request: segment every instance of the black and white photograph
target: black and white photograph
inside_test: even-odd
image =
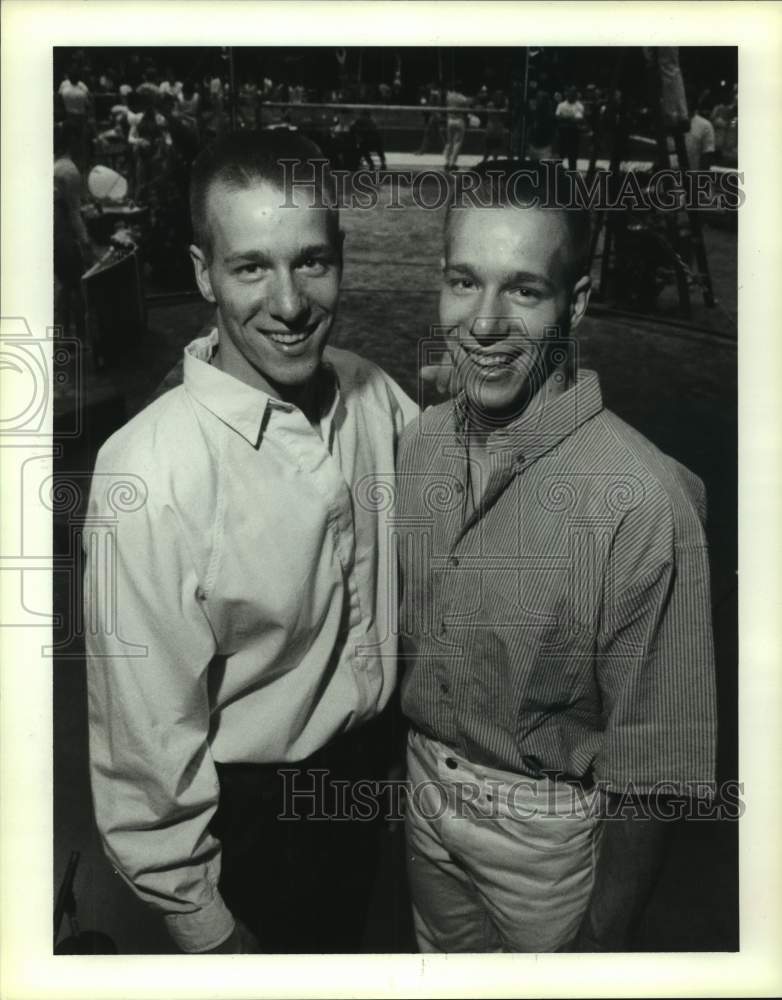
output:
[[[775,995],[781,968],[759,946],[779,923],[779,868],[768,833],[778,741],[764,749],[779,708],[770,602],[776,578],[759,588],[754,559],[777,555],[778,402],[762,397],[762,292],[774,289],[779,237],[754,235],[778,155],[779,64],[764,89],[746,54],[781,52],[781,6],[770,3],[765,40],[758,5],[745,3],[745,31],[711,31],[705,4],[637,4],[619,31],[620,4],[463,4],[289,5],[242,2],[189,5],[201,30],[165,15],[165,4],[95,3],[98,19],[82,34],[63,21],[14,71],[15,87],[36,76],[27,125],[39,147],[28,177],[4,182],[4,226],[38,264],[35,288],[49,291],[32,313],[3,276],[3,535],[3,640],[13,672],[24,655],[32,676],[3,768],[14,799],[3,847],[25,852],[12,877],[35,871],[36,887],[3,912],[8,943],[34,924],[39,962],[15,967],[12,996],[285,996],[312,969],[299,995],[595,995],[730,992],[755,979],[756,996]],[[44,228],[25,236],[18,198],[27,188]],[[582,35],[551,27],[558,15],[589,23]],[[41,8],[85,17],[83,4],[31,4]],[[760,115],[770,127],[767,149],[753,147]],[[492,37],[477,29],[482,8],[494,18]],[[573,956],[598,977],[580,983]]]

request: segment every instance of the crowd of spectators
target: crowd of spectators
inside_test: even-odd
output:
[[[126,204],[144,207],[146,268],[159,275],[163,285],[180,282],[185,277],[188,230],[187,190],[191,163],[204,144],[227,129],[300,128],[317,141],[334,166],[349,169],[386,167],[386,147],[406,129],[409,153],[442,156],[445,170],[455,170],[467,135],[472,153],[482,153],[483,161],[521,151],[511,148],[511,131],[518,135],[519,109],[523,107],[523,153],[531,159],[560,158],[575,168],[580,155],[605,157],[624,154],[630,130],[644,131],[644,109],[618,89],[602,89],[594,84],[562,86],[543,71],[529,75],[525,105],[516,89],[510,94],[491,83],[465,90],[456,79],[449,87],[433,80],[424,84],[404,81],[398,70],[389,83],[359,82],[342,74],[338,87],[311,88],[294,75],[287,80],[274,80],[266,73],[231,73],[228,59],[217,59],[203,71],[187,76],[126,49],[101,70],[92,66],[90,50],[82,50],[55,83],[55,121],[68,138],[56,148],[67,148],[67,163],[59,156],[59,220],[73,219],[73,192],[77,177],[84,200],[88,199],[88,172],[97,164],[116,170],[127,181]],[[737,143],[737,88],[724,82],[717,91],[701,90],[690,106],[691,118],[686,141],[692,166],[708,166],[712,160],[735,163]],[[78,246],[82,262],[90,259],[83,230],[62,245]],[[60,252],[61,269],[71,279]]]

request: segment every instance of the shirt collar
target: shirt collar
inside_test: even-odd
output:
[[[296,407],[247,384],[211,365],[210,362],[219,344],[219,335],[216,327],[208,335],[194,340],[184,350],[184,387],[188,393],[224,423],[239,433],[254,447],[258,445],[266,423],[268,409],[277,409],[292,413]],[[326,393],[329,421],[334,417],[339,401],[339,383],[335,369],[324,359],[322,367],[334,381],[336,390],[332,398]]]
[[[575,383],[566,391],[547,400],[539,395],[528,409],[516,420],[490,434],[487,444],[490,452],[505,453],[507,457],[527,465],[555,447],[577,430],[580,426],[603,409],[603,404],[598,375],[594,371],[582,370],[577,372]],[[463,392],[454,398],[453,415],[457,438],[462,445],[466,444],[467,404]]]

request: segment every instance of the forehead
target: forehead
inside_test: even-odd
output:
[[[220,247],[235,253],[238,249],[289,250],[293,252],[307,245],[333,243],[334,239],[329,210],[312,206],[309,192],[286,192],[267,182],[261,181],[239,187],[217,180],[209,186],[206,196],[206,219],[214,249]]]
[[[564,214],[560,211],[550,209],[503,206],[504,207],[456,209],[452,212],[446,235],[446,254],[449,262],[460,261],[485,267],[519,265],[523,264],[525,268],[532,264],[543,270],[554,268],[567,260],[571,250],[570,232]]]

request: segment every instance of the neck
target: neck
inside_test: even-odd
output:
[[[561,395],[571,387],[572,380],[566,367],[556,367],[551,370],[543,383],[535,394],[531,396],[523,406],[515,405],[506,412],[496,412],[488,415],[468,399],[468,417],[467,430],[470,447],[485,448],[492,433],[507,427],[523,419],[528,419],[537,413],[545,406]]]
[[[240,363],[225,346],[227,338],[221,338],[210,362],[212,366],[248,385],[265,393],[274,399],[293,405],[302,411],[313,427],[319,424],[321,408],[321,368],[317,370],[314,376],[302,385],[288,386],[274,382],[264,375],[243,358]]]

